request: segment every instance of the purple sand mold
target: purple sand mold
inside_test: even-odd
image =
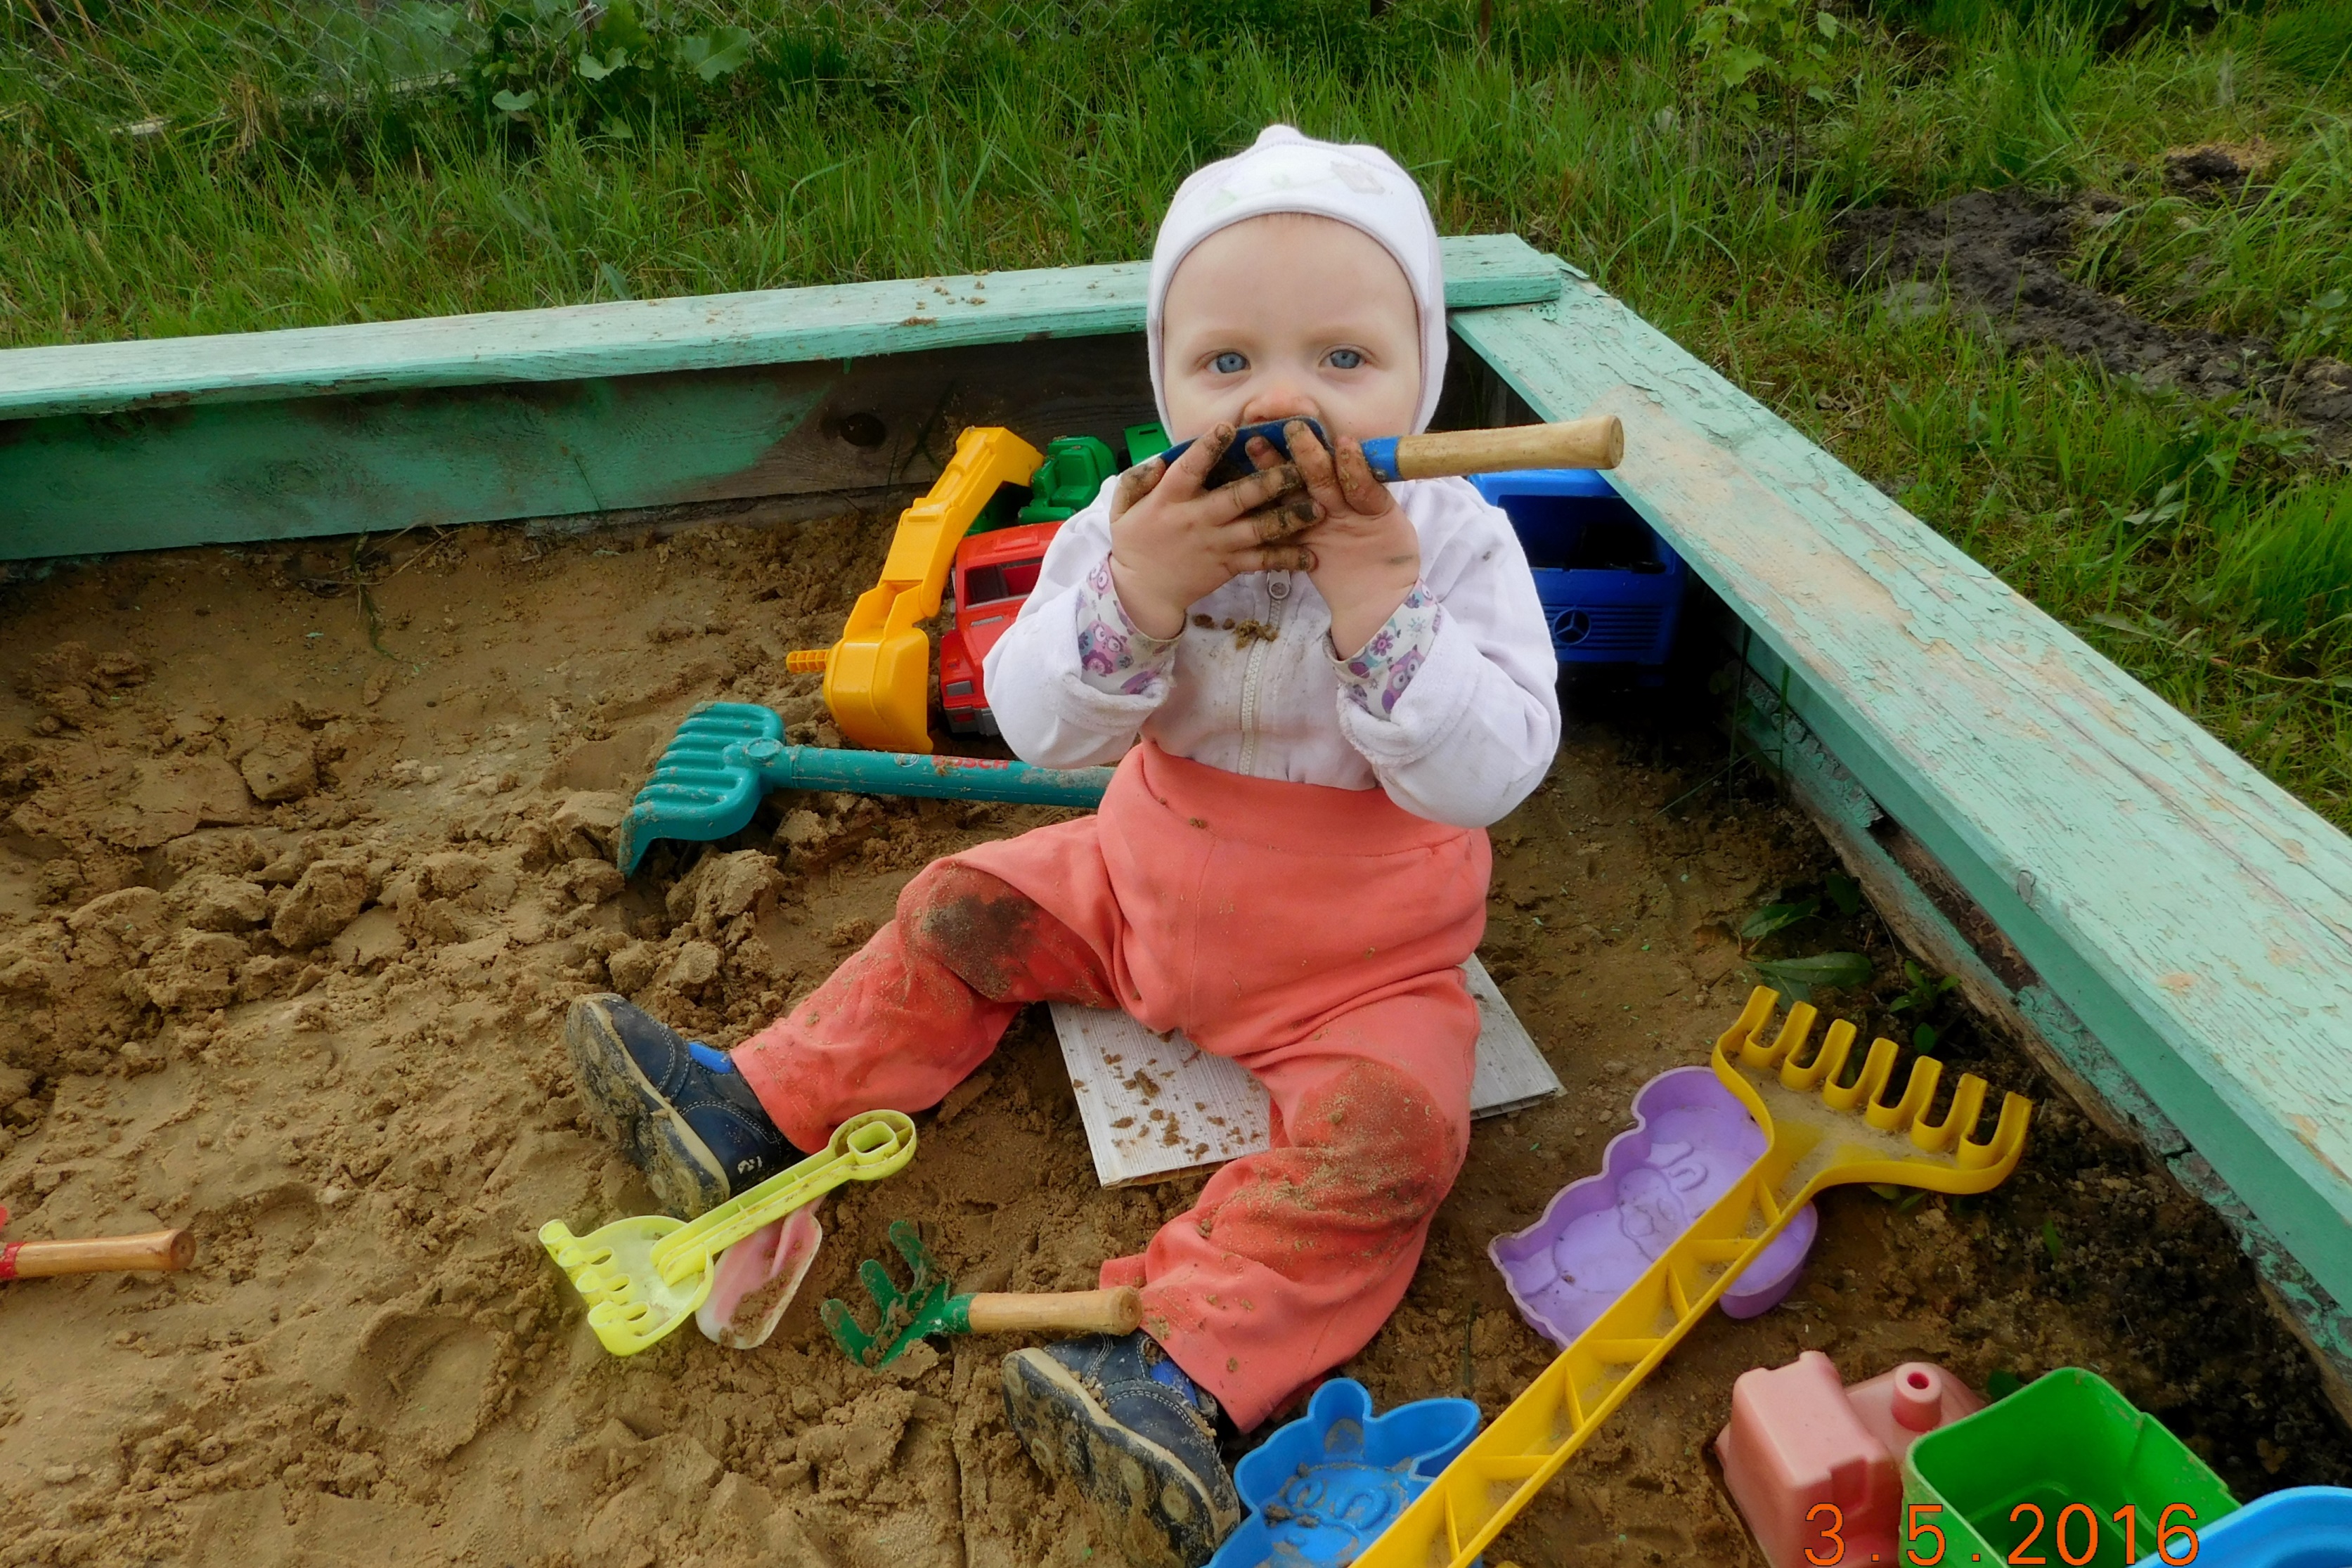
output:
[[[1600,1173],[1571,1183],[1554,1197],[1534,1226],[1494,1239],[1487,1250],[1530,1326],[1564,1347],[1591,1325],[1695,1219],[1725,1193],[1765,1149],[1765,1137],[1748,1112],[1708,1066],[1673,1069],[1650,1080],[1633,1097],[1634,1125],[1611,1141]],[[1724,1312],[1737,1319],[1767,1312],[1788,1293],[1815,1238],[1819,1219],[1809,1204],[1719,1300]]]

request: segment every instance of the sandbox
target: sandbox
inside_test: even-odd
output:
[[[961,1289],[1080,1289],[1188,1202],[1201,1177],[1104,1189],[1045,1015],[1024,1015],[988,1068],[919,1119],[922,1148],[903,1176],[825,1200],[826,1245],[772,1341],[740,1353],[682,1333],[625,1362],[605,1354],[534,1236],[655,1207],[634,1172],[588,1134],[557,1036],[570,998],[612,988],[720,1046],[770,1019],[887,917],[898,887],[934,855],[1052,820],[1055,809],[786,792],[724,841],[661,844],[626,878],[612,864],[614,822],[682,716],[708,699],[769,705],[800,744],[840,743],[791,650],[825,645],[882,561],[891,517],[971,425],[1111,437],[1147,410],[1139,263],[0,354],[0,1192],[12,1239],[191,1228],[191,1270],[0,1283],[0,1563],[1016,1564],[1112,1560],[1070,1498],[1045,1485],[1004,1426],[992,1338],[948,1340],[867,1374],[835,1350],[814,1313],[898,1217],[920,1220]],[[1379,1403],[1465,1394],[1494,1416],[1550,1360],[1486,1255],[1597,1164],[1643,1082],[1705,1058],[1768,958],[1853,951],[1873,973],[1821,999],[1864,1028],[1910,1041],[1928,1008],[1945,1062],[2040,1102],[2024,1165],[1979,1198],[1832,1190],[1793,1293],[1747,1322],[1708,1314],[1486,1555],[1523,1565],[1757,1561],[1709,1457],[1738,1373],[1824,1349],[1851,1380],[1930,1360],[1979,1388],[2075,1365],[2159,1417],[2242,1498],[2352,1474],[2346,1034],[2352,844],[1886,498],[1559,260],[1497,235],[1443,242],[1455,352],[1440,423],[1469,427],[1613,413],[1627,435],[1616,487],[1689,571],[1680,664],[1663,689],[1579,685],[1551,777],[1501,824],[1483,961],[1566,1092],[1481,1124],[1404,1305],[1348,1367]],[[1816,910],[1759,943],[1742,929],[1768,904]]]
[[[551,1217],[581,1228],[655,1206],[631,1170],[586,1134],[556,1030],[570,997],[611,986],[722,1045],[764,1022],[887,916],[897,889],[932,855],[1052,819],[1052,809],[780,795],[743,835],[709,847],[663,844],[625,884],[606,861],[611,815],[688,707],[715,696],[774,705],[805,742],[831,740],[812,678],[784,673],[785,652],[829,637],[887,543],[887,514],[558,537],[513,528],[126,555],[8,585],[0,742],[9,819],[0,847],[0,983],[10,1009],[0,1181],[15,1236],[194,1227],[194,1270],[0,1286],[0,1496],[18,1527],[0,1563],[668,1563],[1013,1564],[1113,1561],[1012,1439],[996,1393],[1003,1340],[961,1338],[875,1375],[850,1366],[814,1320],[896,1216],[925,1220],[963,1288],[1081,1288],[1187,1201],[1197,1179],[1111,1191],[1097,1185],[1052,1030],[1033,1009],[984,1073],[919,1123],[923,1147],[905,1176],[827,1200],[825,1248],[774,1341],[730,1353],[689,1332],[625,1362],[605,1354],[532,1235]],[[2163,1418],[2243,1496],[2352,1471],[2352,1448],[2226,1228],[2135,1146],[2103,1133],[1995,1029],[1948,1013],[1947,1060],[2042,1101],[2026,1165],[1983,1199],[1833,1194],[1796,1292],[1760,1320],[1706,1322],[1491,1554],[1528,1565],[1756,1561],[1707,1454],[1738,1372],[1824,1348],[1853,1378],[1927,1358],[1969,1379],[2092,1366]],[[1466,1393],[1495,1413],[1549,1359],[1484,1253],[1596,1161],[1648,1077],[1700,1060],[1752,983],[1735,929],[1760,904],[1819,889],[1839,862],[1810,821],[1759,786],[1713,784],[1723,740],[1689,708],[1572,693],[1570,734],[1549,781],[1495,831],[1497,871],[1483,958],[1568,1090],[1535,1110],[1482,1124],[1405,1306],[1349,1367],[1380,1402]],[[1873,957],[1885,998],[1900,993],[1903,952],[1868,908],[1799,934]],[[1860,990],[1838,999],[1867,1027],[1894,1025]]]

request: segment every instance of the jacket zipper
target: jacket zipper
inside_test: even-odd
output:
[[[1242,747],[1239,771],[1244,777],[1255,777],[1255,769],[1257,733],[1257,697],[1263,662],[1269,641],[1254,638],[1246,659],[1241,705]],[[1290,590],[1289,573],[1263,574],[1266,604],[1264,621],[1278,637],[1282,630],[1282,619]]]

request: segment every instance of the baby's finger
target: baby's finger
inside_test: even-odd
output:
[[[1116,523],[1125,511],[1139,501],[1157,486],[1167,466],[1163,459],[1156,455],[1124,471],[1115,484],[1109,508],[1109,520]]]
[[[1269,503],[1299,488],[1300,476],[1296,467],[1286,463],[1276,467],[1261,469],[1245,477],[1218,488],[1213,494],[1224,514],[1214,520],[1224,523],[1263,507]]]
[[[1360,443],[1352,437],[1339,437],[1337,459],[1338,481],[1342,494],[1353,512],[1369,517],[1383,516],[1394,504],[1392,493],[1374,476]]]
[[[1222,422],[1191,444],[1170,468],[1171,500],[1185,501],[1208,489],[1207,479],[1235,438],[1236,431],[1233,424]]]
[[[1245,453],[1256,469],[1265,470],[1276,466],[1286,461],[1284,455],[1273,443],[1262,435],[1253,435],[1246,444]]]
[[[1275,544],[1291,538],[1311,528],[1326,515],[1321,507],[1309,497],[1301,495],[1278,505],[1268,506],[1237,519],[1237,524],[1248,526],[1252,535],[1259,544]]]
[[[1330,453],[1315,435],[1313,428],[1303,420],[1292,420],[1286,427],[1286,435],[1291,450],[1293,464],[1297,469],[1309,495],[1330,511],[1345,509],[1345,498],[1334,469]]]
[[[1276,544],[1237,552],[1227,559],[1236,574],[1256,571],[1314,571],[1318,562],[1312,548],[1296,544]]]

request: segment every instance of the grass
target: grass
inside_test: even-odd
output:
[[[1388,146],[1421,175],[1449,233],[1510,228],[1572,259],[2342,826],[2352,808],[2352,478],[2256,415],[2148,392],[2060,356],[2001,351],[1947,316],[1900,319],[1831,279],[1822,252],[1843,209],[2012,184],[2113,192],[2125,204],[2075,258],[2078,274],[2166,323],[2265,336],[2291,359],[2352,358],[2352,36],[2337,0],[2224,15],[2118,0],[1882,0],[1839,57],[1841,84],[1794,149],[1698,96],[1687,53],[1688,0],[1394,0],[1375,18],[1362,0],[936,0],[946,11],[745,0],[625,14],[632,63],[592,83],[575,61],[621,34],[579,35],[568,3],[509,0],[504,12],[379,0],[370,14],[286,0],[7,0],[0,9],[0,345],[212,332],[1141,256],[1175,182],[1275,119]],[[2163,186],[2165,150],[2213,141],[2268,155],[2268,188],[2238,204],[2189,202]],[[700,72],[732,26],[750,35],[740,65]]]
[[[2323,353],[2352,358],[2352,246],[2345,243],[2345,215],[2352,210],[2352,124],[2322,125],[2299,145],[2276,152],[2263,190],[2242,204],[2202,201],[2165,191],[2152,171],[2142,175],[2133,199],[2086,250],[2084,279],[2131,300],[2145,314],[2177,325],[2270,337],[2291,361]]]

